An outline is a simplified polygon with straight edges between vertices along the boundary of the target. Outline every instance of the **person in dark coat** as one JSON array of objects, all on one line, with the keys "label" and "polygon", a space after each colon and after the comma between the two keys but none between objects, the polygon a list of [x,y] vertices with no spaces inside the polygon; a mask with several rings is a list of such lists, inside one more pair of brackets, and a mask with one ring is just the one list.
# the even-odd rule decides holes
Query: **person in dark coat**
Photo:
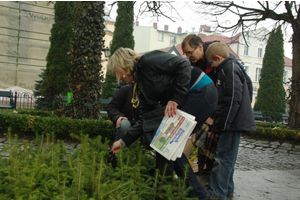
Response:
[{"label": "person in dark coat", "polygon": [[229,56],[228,46],[226,44],[219,42],[211,44],[205,53],[207,58],[218,72],[218,77],[216,83],[218,94],[218,103],[217,108],[214,114],[214,119],[213,126],[215,133],[219,135],[219,141],[216,150],[215,161],[209,178],[208,189],[208,193],[209,199],[216,199],[220,200],[225,199],[228,197],[232,197],[234,192],[234,184],[233,180],[234,168],[238,152],[241,134],[245,132],[252,132],[256,131],[254,117],[251,105],[245,74],[235,62],[233,58]]},{"label": "person in dark coat", "polygon": [[112,122],[113,122],[114,126],[114,131],[116,140],[118,140],[123,137],[123,136],[135,123],[140,117],[139,107],[135,108],[134,109],[131,102],[132,98],[133,84],[131,83],[120,87],[118,91],[117,91],[108,105],[106,109],[109,117]]},{"label": "person in dark coat", "polygon": [[[148,138],[149,133],[144,131],[143,126],[146,115],[152,113],[153,111],[160,110],[159,106],[162,106],[163,110],[162,116],[167,115],[172,118],[176,113],[177,108],[194,116],[197,124],[193,132],[195,132],[215,110],[217,102],[217,93],[213,81],[201,70],[190,65],[189,61],[179,56],[156,50],[146,53],[141,56],[131,49],[127,48],[119,48],[111,57],[108,62],[107,67],[108,71],[116,75],[117,81],[121,80],[128,84],[134,79],[133,100],[134,107],[140,105],[141,117],[131,129],[119,140],[114,143],[112,149],[113,153],[117,153],[122,148],[130,145],[138,138],[144,134],[144,138]],[[184,153],[174,161],[170,161],[157,152],[156,155],[156,167],[162,175],[164,172],[167,177],[172,178],[174,170],[181,179],[185,176],[185,167],[188,166],[186,186],[193,188],[189,191],[188,196],[197,198],[203,200],[207,199],[206,191],[201,186],[188,161]],[[146,141],[145,144],[152,142]]]}]

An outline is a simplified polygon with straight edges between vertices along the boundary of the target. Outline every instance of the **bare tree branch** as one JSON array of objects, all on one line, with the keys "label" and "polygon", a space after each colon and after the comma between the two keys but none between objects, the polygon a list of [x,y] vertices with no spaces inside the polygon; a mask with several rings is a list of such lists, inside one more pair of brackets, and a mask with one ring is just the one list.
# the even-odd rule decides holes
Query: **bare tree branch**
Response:
[{"label": "bare tree branch", "polygon": [[[153,15],[149,17],[151,17],[158,20],[161,16],[168,19],[173,22],[177,19],[183,20],[176,8],[172,5],[173,1],[144,1],[139,4],[136,3],[139,1],[134,1],[133,6],[137,6],[137,12],[135,12],[135,19],[137,22],[139,18],[148,14]],[[113,8],[117,3],[117,1],[115,1],[107,5],[110,7],[109,16]]]},{"label": "bare tree branch", "polygon": [[115,1],[107,5],[110,7],[109,11],[107,15],[110,16],[112,10],[115,5],[117,5],[117,1]]},{"label": "bare tree branch", "polygon": [[[182,18],[176,9],[172,4],[172,2],[167,2],[169,1],[164,2],[158,1],[145,1],[140,5],[139,10],[139,12],[137,16],[140,16],[147,13],[152,13],[152,17],[157,18],[157,19],[160,17],[164,17],[172,21],[172,22],[176,22],[175,21],[174,19],[179,17],[181,20]],[[175,17],[173,16],[169,16],[170,12],[176,12],[175,13]],[[166,13],[163,9],[164,8],[169,11],[169,12]]]},{"label": "bare tree branch", "polygon": [[[258,1],[256,6],[247,6],[242,2],[237,3],[229,1],[203,1],[194,3],[197,4],[201,6],[201,7],[205,6],[211,9],[204,9],[206,15],[210,15],[216,17],[218,22],[218,17],[224,18],[224,15],[229,13],[233,14],[237,16],[236,20],[234,20],[233,25],[226,25],[228,24],[222,25],[219,21],[217,27],[223,31],[221,32],[231,31],[234,33],[241,31],[244,35],[250,28],[257,27],[258,24],[268,19],[274,20],[276,26],[283,25],[287,23],[291,24],[295,18],[294,17],[292,9],[292,5],[297,4],[294,2],[283,2],[273,3],[271,8],[269,1]],[[283,3],[285,6],[285,12],[278,8],[283,8]],[[294,8],[299,12],[300,8]]]}]

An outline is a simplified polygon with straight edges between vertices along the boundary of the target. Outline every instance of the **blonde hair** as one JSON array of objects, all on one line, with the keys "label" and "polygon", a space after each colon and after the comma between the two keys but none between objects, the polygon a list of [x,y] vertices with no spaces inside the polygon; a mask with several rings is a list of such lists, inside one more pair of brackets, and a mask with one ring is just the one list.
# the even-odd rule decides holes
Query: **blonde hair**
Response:
[{"label": "blonde hair", "polygon": [[120,79],[120,75],[122,72],[123,69],[129,76],[134,71],[134,67],[136,63],[141,56],[133,50],[129,48],[123,48],[121,47],[117,49],[110,58],[107,64],[107,71],[108,71],[116,75],[117,82],[119,83]]},{"label": "blonde hair", "polygon": [[205,53],[206,58],[210,61],[211,61],[215,60],[215,56],[217,55],[223,57],[225,60],[228,56],[229,58],[229,51],[228,47],[225,43],[219,42],[215,42],[210,45],[209,46]]}]

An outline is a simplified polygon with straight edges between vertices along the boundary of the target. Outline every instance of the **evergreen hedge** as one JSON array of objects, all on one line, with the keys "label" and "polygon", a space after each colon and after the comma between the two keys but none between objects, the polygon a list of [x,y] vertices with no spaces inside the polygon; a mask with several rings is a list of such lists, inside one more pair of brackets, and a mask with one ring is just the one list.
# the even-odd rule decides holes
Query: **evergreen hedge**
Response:
[{"label": "evergreen hedge", "polygon": [[150,151],[134,145],[130,148],[125,148],[118,153],[117,164],[115,169],[108,161],[110,147],[99,135],[96,139],[91,139],[86,135],[80,135],[81,144],[79,149],[71,153],[66,154],[66,150],[62,141],[56,143],[52,142],[52,138],[48,134],[44,143],[44,137],[37,137],[35,141],[19,143],[17,139],[12,138],[10,132],[8,134],[8,143],[0,152],[2,154],[9,152],[9,157],[4,157],[0,156],[0,200],[15,199],[42,200],[96,200],[119,199],[129,200],[152,199],[162,200],[163,199],[178,199],[183,200],[192,198],[185,197],[190,189],[185,187],[184,180],[176,179],[171,183],[160,184],[167,178],[161,177],[157,171],[153,170],[155,166],[153,155]]},{"label": "evergreen hedge", "polygon": [[272,140],[277,140],[280,142],[286,141],[298,143],[300,142],[300,131],[298,130],[291,129],[287,128],[287,126],[282,124],[272,123],[258,122],[260,123],[256,123],[256,132],[246,133],[248,135],[252,137],[257,137],[261,139]]},{"label": "evergreen hedge", "polygon": [[68,117],[56,117],[53,112],[49,111],[48,112],[29,109],[18,109],[14,111],[8,110],[0,113],[0,131],[7,131],[10,126],[13,133],[21,132],[20,131],[26,134],[36,134],[40,135],[53,134],[58,138],[67,138],[79,136],[82,133],[88,134],[91,137],[102,136],[102,138],[106,138],[112,141],[114,140],[113,127],[112,121],[108,120],[107,115],[102,116],[102,118],[98,120],[83,119],[83,120],[67,118]]},{"label": "evergreen hedge", "polygon": [[70,79],[69,86],[69,92],[73,93],[72,102],[66,106],[66,111],[64,112],[67,116],[78,119],[99,119],[99,111],[101,107],[101,102],[100,104],[102,83],[104,80],[104,76],[101,61],[101,54],[104,47],[105,26],[104,15],[104,1],[81,1],[78,10],[76,20],[76,30],[74,33],[74,37],[71,43],[72,47],[71,54],[71,66],[69,75]]},{"label": "evergreen hedge", "polygon": [[65,95],[68,91],[69,76],[71,64],[71,59],[70,55],[68,55],[71,51],[71,45],[70,41],[72,38],[74,33],[73,32],[75,25],[75,19],[77,8],[79,2],[73,1],[56,1],[54,5],[54,13],[55,21],[51,29],[51,35],[49,39],[51,44],[46,58],[47,64],[46,69],[40,74],[41,80],[39,80],[35,86],[35,95],[45,97],[37,99],[37,104],[36,108],[43,110],[51,110],[56,109],[55,104],[53,104],[53,100],[55,100],[55,96],[61,94]]},{"label": "evergreen hedge", "polygon": [[[113,54],[118,48],[123,47],[134,49],[135,43],[133,34],[134,18],[134,6],[135,2],[133,1],[118,1],[117,4],[118,5],[117,14],[114,33],[111,46],[110,47],[110,55],[114,55]],[[113,74],[109,72],[106,73],[105,81],[102,88],[102,98],[111,98],[119,88],[118,84],[116,82],[116,76]]]},{"label": "evergreen hedge", "polygon": [[[75,138],[79,136],[83,133],[87,134],[91,137],[95,137],[100,136],[114,142],[113,123],[109,119],[107,115],[101,115],[101,119],[97,120],[85,119],[82,120],[78,119],[73,119],[66,117],[57,117],[53,111],[44,111],[29,109],[18,109],[16,110],[3,110],[0,113],[0,132],[6,132],[10,126],[13,133],[21,132],[19,131],[29,134],[44,134],[42,135],[51,134],[58,138]],[[253,137],[257,137],[261,139],[282,141],[287,140],[296,142],[300,142],[300,130],[289,129],[285,124],[257,122],[256,125],[256,132],[247,133],[245,134]]]},{"label": "evergreen hedge", "polygon": [[255,103],[253,110],[256,111],[261,111],[264,117],[271,117],[273,121],[279,122],[281,119],[281,113],[286,113],[286,92],[283,85],[284,63],[283,37],[281,26],[275,30],[272,31],[269,37],[265,51],[261,73],[261,77],[259,80],[259,88],[257,94],[257,100]]}]

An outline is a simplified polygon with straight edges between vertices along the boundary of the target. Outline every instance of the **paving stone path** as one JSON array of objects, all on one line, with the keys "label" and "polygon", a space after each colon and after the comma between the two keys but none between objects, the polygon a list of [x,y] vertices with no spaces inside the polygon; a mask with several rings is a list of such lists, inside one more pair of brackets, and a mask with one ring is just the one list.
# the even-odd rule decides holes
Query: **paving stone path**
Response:
[{"label": "paving stone path", "polygon": [[246,170],[262,170],[266,169],[271,170],[293,170],[300,169],[300,144],[285,143],[285,142],[281,144],[276,141],[260,140],[253,139],[249,137],[243,136],[241,139],[240,144],[237,161],[236,162],[236,169],[245,171]]}]

